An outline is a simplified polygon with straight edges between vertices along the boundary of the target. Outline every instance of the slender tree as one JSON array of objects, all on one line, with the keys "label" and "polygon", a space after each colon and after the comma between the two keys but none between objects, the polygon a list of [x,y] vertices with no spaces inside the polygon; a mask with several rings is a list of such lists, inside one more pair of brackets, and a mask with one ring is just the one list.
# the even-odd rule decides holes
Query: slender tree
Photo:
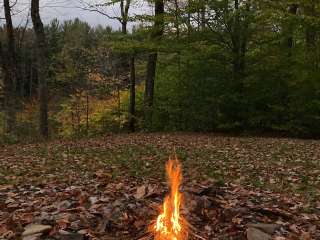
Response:
[{"label": "slender tree", "polygon": [[[89,1],[85,0],[79,0],[82,9],[89,11],[97,12],[110,19],[117,20],[121,25],[121,31],[123,35],[128,35],[128,24],[130,16],[130,8],[132,4],[132,0],[113,0],[107,1],[103,4],[93,4]],[[134,62],[135,62],[134,56],[131,56],[129,60],[127,54],[120,54],[120,62],[121,66],[117,67],[116,75],[121,75],[118,73],[118,69],[122,69],[126,74],[130,71],[129,88],[130,101],[129,106],[129,130],[133,132],[135,128],[135,102],[135,66]],[[119,4],[120,11],[120,15],[116,16],[110,15],[106,9],[112,6],[117,5],[115,4]],[[120,112],[120,103],[119,105],[119,114]]]},{"label": "slender tree", "polygon": [[[129,130],[132,132],[136,131],[135,130],[135,121],[136,117],[135,108],[135,102],[136,94],[135,89],[136,85],[135,66],[135,57],[131,56],[129,62],[130,60],[129,66],[130,70],[129,89],[129,96],[130,94],[129,103]],[[122,33],[122,34],[127,35],[128,32],[127,27],[128,22],[129,18],[129,12],[131,1],[132,0],[120,0],[120,4],[121,18],[118,19],[121,24],[122,28],[121,27]],[[121,61],[125,67],[126,68],[128,61],[128,56],[124,55],[121,56]]]},{"label": "slender tree", "polygon": [[136,117],[135,108],[136,93],[135,89],[136,83],[135,62],[135,58],[133,55],[130,59],[130,94],[129,113],[129,129],[131,132],[135,132],[135,121]]},{"label": "slender tree", "polygon": [[187,14],[187,22],[188,36],[190,36],[192,30],[191,19],[191,0],[187,0],[187,8],[186,6]]},{"label": "slender tree", "polygon": [[[93,1],[87,0],[77,0],[80,4],[80,8],[87,11],[96,12],[110,19],[118,21],[121,25],[121,30],[123,34],[127,34],[127,27],[129,20],[130,16],[129,15],[130,8],[132,4],[132,0],[110,0],[106,1],[103,3],[99,3],[95,4],[91,2]],[[119,4],[120,10],[120,15],[112,15],[109,13],[110,7],[112,7],[118,4]]]},{"label": "slender tree", "polygon": [[127,34],[127,26],[129,18],[129,9],[131,4],[131,0],[120,0],[120,4],[121,16],[120,21],[122,28],[122,32],[123,34]]},{"label": "slender tree", "polygon": [[38,65],[39,87],[39,98],[40,104],[39,102],[40,107],[39,111],[40,111],[39,127],[40,135],[47,139],[49,135],[48,124],[48,87],[47,83],[48,77],[48,56],[47,43],[43,25],[40,15],[39,8],[39,0],[31,0],[31,15],[35,34],[36,38],[37,48],[37,61]]},{"label": "slender tree", "polygon": [[234,0],[234,12],[235,10],[234,16],[234,20],[232,36],[233,56],[233,65],[234,79],[238,82],[240,77],[241,71],[241,40],[240,17],[239,0]]},{"label": "slender tree", "polygon": [[316,57],[315,50],[317,46],[316,42],[317,36],[317,28],[315,27],[314,20],[316,16],[316,5],[314,0],[308,0],[304,5],[304,10],[307,21],[306,22],[305,32],[306,46],[306,54],[308,62],[309,65],[310,63],[310,66],[315,67],[319,64]]},{"label": "slender tree", "polygon": [[[158,55],[157,51],[154,52],[149,54],[147,66],[147,76],[145,84],[145,100],[144,98],[145,106],[145,114],[150,115],[145,117],[151,120],[152,118],[152,110],[154,94],[154,84],[156,72],[156,67],[157,63]],[[150,36],[153,41],[158,41],[162,37],[164,30],[164,0],[155,0],[154,11],[155,9],[155,16],[154,25]]]},{"label": "slender tree", "polygon": [[201,25],[201,29],[204,30],[206,26],[206,1],[202,1],[201,3],[200,10]]},{"label": "slender tree", "polygon": [[174,24],[177,37],[178,39],[180,35],[180,18],[181,16],[179,4],[178,0],[174,0]]},{"label": "slender tree", "polygon": [[6,133],[11,133],[14,129],[16,121],[16,103],[17,105],[16,96],[16,85],[17,61],[15,45],[15,38],[13,26],[12,21],[10,1],[8,0],[4,0],[3,4],[4,8],[6,24],[6,29],[7,39],[6,37],[7,45],[7,50],[1,49],[1,54],[3,59],[2,64],[4,75],[4,85],[5,103],[6,129]]},{"label": "slender tree", "polygon": [[[289,53],[291,56],[291,49],[293,48],[294,44],[293,32],[293,28],[292,24],[289,23],[288,34],[287,42],[287,46],[289,50],[290,53]],[[296,15],[298,10],[299,6],[298,4],[290,4],[288,8],[289,15],[294,16]]]},{"label": "slender tree", "polygon": [[232,26],[230,27],[231,31],[231,38],[233,58],[233,77],[235,82],[235,86],[239,86],[238,90],[242,91],[243,79],[245,68],[245,61],[247,48],[248,34],[249,23],[247,19],[249,12],[250,7],[250,3],[248,1],[241,9],[239,0],[234,0],[234,14]]}]

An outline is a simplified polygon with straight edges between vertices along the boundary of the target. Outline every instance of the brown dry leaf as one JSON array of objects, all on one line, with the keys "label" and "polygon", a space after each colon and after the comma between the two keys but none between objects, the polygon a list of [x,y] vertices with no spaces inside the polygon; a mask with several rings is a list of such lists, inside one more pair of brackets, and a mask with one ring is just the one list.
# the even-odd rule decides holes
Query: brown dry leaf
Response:
[{"label": "brown dry leaf", "polygon": [[22,224],[26,225],[32,222],[33,218],[33,213],[25,213],[21,215],[20,218]]},{"label": "brown dry leaf", "polygon": [[300,233],[300,230],[299,230],[297,225],[295,224],[293,224],[289,226],[289,229],[295,233],[297,234]]},{"label": "brown dry leaf", "polygon": [[0,238],[3,239],[9,240],[10,239],[15,239],[13,238],[17,235],[12,231],[11,230],[7,231],[2,234],[0,234]]},{"label": "brown dry leaf", "polygon": [[312,240],[311,234],[308,232],[303,232],[301,236],[301,240]]},{"label": "brown dry leaf", "polygon": [[140,229],[146,225],[146,222],[143,220],[137,220],[134,222],[134,226],[138,229]]},{"label": "brown dry leaf", "polygon": [[81,192],[81,193],[78,197],[80,207],[81,206],[83,206],[89,199],[89,195],[85,192]]},{"label": "brown dry leaf", "polygon": [[67,228],[70,224],[69,220],[67,219],[61,219],[57,221],[56,224],[61,231],[61,229],[63,230]]},{"label": "brown dry leaf", "polygon": [[146,196],[146,189],[147,189],[145,185],[138,187],[136,191],[136,194],[133,196],[137,199],[141,199]]}]

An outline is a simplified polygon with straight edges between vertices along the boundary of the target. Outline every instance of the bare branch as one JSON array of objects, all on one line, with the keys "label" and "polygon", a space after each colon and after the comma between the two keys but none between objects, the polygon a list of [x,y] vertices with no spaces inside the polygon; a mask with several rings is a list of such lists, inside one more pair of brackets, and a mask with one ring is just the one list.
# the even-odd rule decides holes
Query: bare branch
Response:
[{"label": "bare branch", "polygon": [[[121,23],[126,22],[130,19],[128,15],[129,15],[129,9],[132,2],[131,0],[113,0],[102,3],[90,3],[85,0],[78,0],[81,6],[76,6],[75,8],[91,12],[95,12],[100,14],[110,19],[119,21]],[[102,9],[106,8],[111,7],[117,4],[120,4],[119,9],[120,7],[120,12],[116,13],[114,9],[112,9],[114,14],[110,14],[105,10]],[[108,9],[111,10],[110,8]]]},{"label": "bare branch", "polygon": [[117,20],[121,22],[121,18],[120,17],[112,16],[108,14],[103,11],[96,8],[92,8],[80,7],[79,6],[75,8],[91,12],[95,12],[107,17],[107,18]]}]

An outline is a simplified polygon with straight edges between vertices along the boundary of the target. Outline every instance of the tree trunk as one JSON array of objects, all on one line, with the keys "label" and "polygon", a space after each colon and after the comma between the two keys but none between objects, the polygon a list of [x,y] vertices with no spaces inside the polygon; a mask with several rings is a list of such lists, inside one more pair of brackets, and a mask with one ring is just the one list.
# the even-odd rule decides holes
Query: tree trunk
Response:
[{"label": "tree trunk", "polygon": [[[156,72],[156,67],[158,55],[156,51],[155,53],[150,53],[148,58],[147,71],[147,76],[145,86],[145,100],[144,98],[145,106],[145,117],[149,119],[151,122],[152,116],[152,110],[154,94],[154,84]],[[163,34],[164,30],[164,0],[155,0],[155,17],[153,29],[151,35],[151,39],[155,41],[160,40]]]},{"label": "tree trunk", "polygon": [[39,99],[40,103],[39,130],[42,137],[48,138],[49,134],[48,125],[48,88],[47,84],[48,72],[48,60],[47,45],[46,38],[42,21],[40,16],[39,9],[39,0],[31,0],[31,15],[35,33],[36,37],[37,47],[37,60],[39,76]]},{"label": "tree trunk", "polygon": [[[238,90],[242,91],[243,83],[243,79],[245,68],[245,61],[247,49],[248,34],[248,30],[249,24],[246,19],[246,15],[245,17],[240,16],[240,11],[239,0],[234,0],[234,9],[235,11],[233,23],[233,30],[231,38],[232,39],[233,67],[233,77],[236,87],[237,85]],[[249,15],[250,4],[249,6],[249,2],[246,6],[246,11]]]},{"label": "tree trunk", "polygon": [[135,58],[133,55],[130,59],[130,94],[129,113],[129,129],[131,132],[135,132],[135,118],[136,120],[135,111],[135,98],[136,94],[135,89],[136,84],[135,65]]},{"label": "tree trunk", "polygon": [[192,30],[191,19],[191,0],[188,0],[187,11],[187,23],[188,33],[188,37],[189,37]]},{"label": "tree trunk", "polygon": [[17,105],[16,96],[16,75],[17,65],[15,43],[15,39],[14,32],[11,15],[11,9],[9,0],[4,0],[4,7],[6,23],[7,43],[7,51],[1,50],[3,60],[2,64],[4,75],[4,86],[5,102],[4,102],[6,121],[6,133],[12,133],[15,127],[16,119],[16,103]]},{"label": "tree trunk", "polygon": [[89,92],[87,88],[86,93],[86,134],[88,137],[89,131],[89,109],[90,111],[89,102]]},{"label": "tree trunk", "polygon": [[127,22],[123,20],[121,23],[121,30],[122,34],[126,35],[127,33]]},{"label": "tree trunk", "polygon": [[245,88],[244,84],[245,74],[245,67],[247,50],[248,38],[248,33],[249,23],[248,17],[250,9],[250,3],[248,3],[244,6],[240,6],[240,0],[234,0],[233,18],[230,22],[231,35],[232,51],[232,56],[233,76],[230,91],[237,97],[238,107],[236,112],[233,117],[244,126],[246,123],[246,106],[244,101],[245,97]]},{"label": "tree trunk", "polygon": [[[291,50],[294,46],[293,29],[291,22],[288,30],[287,46],[289,50],[289,54],[291,57]],[[289,14],[294,15],[296,15],[298,10],[298,4],[291,4],[289,7],[289,11],[288,9]]]},{"label": "tree trunk", "polygon": [[[318,65],[315,52],[316,47],[317,31],[317,30],[313,22],[313,19],[312,19],[308,21],[307,20],[307,24],[305,32],[306,43],[306,47],[307,51],[306,52],[306,56],[308,63],[313,68],[314,68]],[[305,8],[305,15],[309,18],[315,18],[316,14],[316,10],[314,1],[310,0],[312,1],[310,3],[306,3]]]},{"label": "tree trunk", "polygon": [[153,104],[154,90],[154,86],[156,71],[156,67],[158,55],[157,53],[153,53],[148,56],[147,72],[147,79],[145,89],[145,101],[146,107],[150,110],[149,108],[151,108]]},{"label": "tree trunk", "polygon": [[122,26],[122,32],[123,34],[127,34],[127,26],[129,15],[129,11],[131,3],[131,0],[121,0],[120,3],[121,19],[120,21]]},{"label": "tree trunk", "polygon": [[242,62],[242,44],[241,31],[240,27],[241,27],[240,21],[239,2],[238,0],[235,0],[234,3],[235,14],[234,19],[234,23],[232,37],[232,43],[233,49],[232,47],[233,55],[233,77],[236,85],[238,85],[241,80],[242,70],[243,65]]},{"label": "tree trunk", "polygon": [[201,8],[201,29],[202,31],[205,30],[206,22],[206,6],[205,2],[203,2]]},{"label": "tree trunk", "polygon": [[[128,113],[129,117],[128,122],[129,131],[134,132],[135,130],[135,76],[135,60],[133,56],[129,58],[130,57],[126,54],[121,54],[120,59],[121,57],[121,62],[124,72],[126,73],[130,71],[129,84],[129,95],[130,100],[129,104]],[[131,2],[131,0],[121,0],[120,2],[121,18],[121,26],[122,26],[121,30],[123,35],[127,35],[128,32],[127,27],[129,15],[129,10]]]},{"label": "tree trunk", "polygon": [[180,10],[178,0],[174,0],[175,10],[175,19],[174,23],[176,31],[176,35],[178,39],[180,35],[180,22],[179,24]]}]

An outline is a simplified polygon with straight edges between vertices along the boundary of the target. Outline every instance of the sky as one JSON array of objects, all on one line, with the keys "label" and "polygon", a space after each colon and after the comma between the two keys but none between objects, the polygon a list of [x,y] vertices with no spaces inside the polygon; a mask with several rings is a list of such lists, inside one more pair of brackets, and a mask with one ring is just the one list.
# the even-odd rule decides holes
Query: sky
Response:
[{"label": "sky", "polygon": [[[81,9],[80,6],[82,6],[79,2],[79,0],[40,0],[40,5],[41,16],[44,23],[49,23],[52,19],[56,18],[61,21],[73,19],[78,18],[87,22],[91,25],[94,26],[100,25],[105,26],[111,26],[115,29],[120,28],[120,24],[115,20],[109,19],[107,17],[95,12],[86,11]],[[13,11],[13,21],[16,26],[20,25],[24,25],[28,16],[30,7],[30,0],[18,0],[17,5],[14,6]],[[119,14],[117,6],[108,8],[108,14],[114,16]],[[137,12],[143,6],[139,6],[135,6],[130,10],[133,12]],[[0,17],[3,18],[3,9],[0,13]],[[93,2],[100,2],[96,0],[90,0]],[[3,24],[5,20],[1,20],[1,24]]]}]

